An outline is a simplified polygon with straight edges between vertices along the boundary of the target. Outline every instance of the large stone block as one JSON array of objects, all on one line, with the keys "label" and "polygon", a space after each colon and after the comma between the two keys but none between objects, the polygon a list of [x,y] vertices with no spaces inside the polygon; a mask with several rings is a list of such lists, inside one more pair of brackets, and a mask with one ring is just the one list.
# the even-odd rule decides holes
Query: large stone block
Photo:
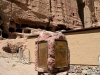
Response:
[{"label": "large stone block", "polygon": [[[67,71],[69,69],[69,63],[70,63],[70,60],[69,59],[71,58],[69,57],[69,51],[65,36],[61,32],[55,32],[54,34],[53,32],[48,32],[47,30],[46,32],[42,32],[39,36],[36,41],[35,44],[36,44],[36,47],[35,47],[35,69],[40,72],[60,72],[60,71]],[[66,55],[66,58],[65,58],[65,56],[61,55],[61,53],[59,53],[58,51],[59,51],[60,48],[64,48],[61,46],[65,44],[63,42],[62,45],[58,43],[59,44],[59,47],[60,47],[59,49],[57,49],[57,51],[56,51],[56,47],[55,44],[56,44],[56,40],[61,40],[61,41],[65,41],[66,42],[65,47],[64,47],[66,52],[67,51],[67,56],[66,53],[63,54]],[[39,54],[40,52],[39,51],[40,46],[39,45],[41,45],[41,47],[43,47],[43,49],[40,50],[44,51],[44,57],[43,57],[43,61],[46,61],[44,63],[42,63],[42,66],[44,65],[45,67],[44,68],[39,66],[40,60],[39,60]],[[46,54],[44,49],[46,49],[46,52],[47,52],[47,59],[45,55]],[[58,58],[56,57],[57,54],[55,53],[58,52],[59,54]],[[60,62],[63,62],[60,64],[61,67],[58,67]],[[45,41],[44,45],[43,45],[43,41]],[[60,57],[60,55],[62,56],[62,58]],[[65,59],[68,59],[65,61]],[[42,42],[42,44],[40,44]],[[46,48],[44,48],[45,46]],[[46,60],[44,60],[46,58]],[[63,61],[62,59],[64,59]],[[59,61],[60,59],[61,61]],[[68,66],[67,63],[68,63]],[[46,44],[48,44],[46,45]],[[62,49],[62,50],[64,50]],[[64,63],[62,64],[62,63]],[[60,42],[61,43],[61,42]],[[47,47],[46,46],[47,46]],[[46,48],[47,48],[47,49]],[[40,57],[41,58],[41,57]],[[63,58],[64,57],[64,58]],[[60,58],[61,58],[61,59]],[[58,61],[59,61],[59,62]],[[65,63],[66,63],[66,64]],[[63,65],[64,65],[64,66]],[[47,66],[47,67],[46,67]]]}]

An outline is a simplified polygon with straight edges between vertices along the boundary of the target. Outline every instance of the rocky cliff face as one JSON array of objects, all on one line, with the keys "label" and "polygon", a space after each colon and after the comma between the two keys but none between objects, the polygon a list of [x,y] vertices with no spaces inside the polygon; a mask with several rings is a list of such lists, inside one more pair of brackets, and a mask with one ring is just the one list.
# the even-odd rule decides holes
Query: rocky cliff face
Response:
[{"label": "rocky cliff face", "polygon": [[[43,18],[41,17],[42,15],[44,19],[44,16],[48,15],[49,13],[48,11],[47,14],[42,14],[47,12],[45,11],[46,12],[42,11],[42,10],[47,8],[46,7],[45,5],[43,9],[41,6],[43,6],[38,4],[46,4],[44,3],[40,3],[42,2],[38,3],[40,2],[38,0],[30,1],[29,2],[26,0],[18,1],[20,0],[1,0],[0,3],[2,11],[5,16],[5,17],[9,17],[10,20],[11,18],[15,20],[19,19],[17,18],[24,19],[25,19],[33,21],[41,21],[41,19],[39,17]],[[39,5],[42,9],[40,10]]]},{"label": "rocky cliff face", "polygon": [[74,29],[79,29],[77,28],[81,29],[82,27],[82,23],[79,17],[78,10],[78,8],[76,0],[72,1],[74,0],[51,0],[51,11],[54,25],[58,26],[63,25],[64,25],[69,28]]},{"label": "rocky cliff face", "polygon": [[100,19],[99,12],[100,11],[99,8],[100,3],[99,0],[67,0],[20,0],[0,0],[0,26],[3,31],[3,32],[8,34],[10,31],[15,32],[17,32],[18,29],[23,29],[23,27],[39,28],[52,31],[59,30],[65,29],[64,30],[70,29],[74,30],[76,29],[80,29],[84,27],[86,28],[91,27],[98,26],[100,25],[99,23]]},{"label": "rocky cliff face", "polygon": [[[1,0],[0,3],[0,14],[1,18],[0,20],[4,23],[0,23],[0,24],[3,29],[2,29],[4,33],[5,33],[9,34],[9,30],[12,31],[14,30],[15,32],[17,28],[26,27],[28,27],[26,26],[22,26],[22,24],[26,25],[24,24],[31,25],[32,27],[32,24],[38,25],[37,23],[39,22],[40,25],[45,24],[45,22],[48,23],[48,17],[50,16],[49,9],[47,10],[49,11],[46,10],[47,8],[45,4],[49,4],[47,3],[42,1],[40,2],[37,0],[32,1],[30,0],[21,0],[23,1],[17,0]],[[40,11],[40,7],[42,8]],[[44,5],[43,7],[41,6]],[[46,14],[43,14],[44,13]],[[40,24],[41,23],[43,24]],[[29,27],[31,26],[28,26]]]}]

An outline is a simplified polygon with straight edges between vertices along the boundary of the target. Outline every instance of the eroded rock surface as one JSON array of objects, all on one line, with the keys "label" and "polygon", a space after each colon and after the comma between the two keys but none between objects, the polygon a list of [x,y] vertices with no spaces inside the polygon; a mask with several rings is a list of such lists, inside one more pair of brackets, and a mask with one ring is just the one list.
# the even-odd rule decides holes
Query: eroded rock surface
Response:
[{"label": "eroded rock surface", "polygon": [[51,31],[68,30],[72,30],[86,28],[100,26],[100,14],[99,16],[100,8],[100,1],[98,0],[65,0],[46,0],[21,0],[23,1],[17,0],[1,0],[0,3],[0,27],[2,31],[3,37],[9,37],[10,32],[22,32],[19,30],[26,28],[26,27],[35,28],[35,29],[38,28],[47,30]]},{"label": "eroded rock surface", "polygon": [[[78,8],[77,3],[75,0],[74,2],[70,0],[70,2],[67,0],[61,1],[63,0],[50,0],[52,1],[46,0],[22,0],[24,1],[16,0],[1,0],[0,3],[0,12],[1,20],[4,22],[3,27],[4,28],[5,28],[4,32],[5,30],[6,33],[10,31],[6,29],[10,27],[14,29],[14,31],[15,33],[17,28],[26,27],[33,27],[37,28],[35,27],[41,28],[41,27],[45,29],[47,29],[45,28],[52,30],[50,31],[57,30],[59,29],[55,29],[55,27],[60,26],[65,26],[65,28],[77,29],[81,29],[83,27],[78,12]],[[15,22],[15,26],[9,21],[13,20]],[[72,3],[74,3],[70,5],[72,6],[69,6],[71,2]]]}]

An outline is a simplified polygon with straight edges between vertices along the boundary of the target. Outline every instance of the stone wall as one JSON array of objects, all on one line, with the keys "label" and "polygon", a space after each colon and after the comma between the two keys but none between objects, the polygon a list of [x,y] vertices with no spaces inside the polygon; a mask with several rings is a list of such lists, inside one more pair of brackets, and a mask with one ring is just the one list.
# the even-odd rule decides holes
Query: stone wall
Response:
[{"label": "stone wall", "polygon": [[99,43],[100,45],[100,38],[99,40],[100,34],[99,29],[97,30],[84,31],[82,32],[83,31],[80,32],[66,33],[66,37],[68,41],[68,45],[70,52],[70,60],[71,58],[70,63],[73,64],[83,64],[94,65],[98,65],[99,64],[98,61],[98,57],[100,54],[100,48]]},{"label": "stone wall", "polygon": [[[94,73],[99,75],[100,71],[99,70],[99,64],[98,57],[100,54],[100,50],[99,50],[100,48],[99,43],[100,45],[99,39],[100,35],[99,28],[98,30],[94,30],[79,32],[67,33],[65,34],[68,41],[68,45],[70,52],[70,64],[71,64],[70,66],[69,75],[90,75],[94,74]],[[34,55],[35,48],[34,50],[35,44],[35,42],[37,37],[33,36],[34,37],[29,37],[28,41],[27,39],[28,43],[28,47],[30,51],[30,56],[31,62],[35,62],[35,57],[34,59],[35,53]]]},{"label": "stone wall", "polygon": [[[79,32],[67,33],[65,34],[68,42],[68,46],[70,51],[70,64],[76,64],[91,65],[96,65],[100,64],[98,62],[98,57],[100,54],[100,48],[99,43],[100,45],[100,38],[99,40],[100,35],[99,28],[98,30],[94,30],[88,31]],[[30,62],[35,62],[35,61],[33,57],[34,57],[34,49],[35,51],[34,47],[35,43],[37,37],[34,36],[30,36],[28,40],[27,39],[29,46],[28,44],[28,48],[29,48],[31,52],[31,53],[32,58],[31,56],[32,61]]]}]

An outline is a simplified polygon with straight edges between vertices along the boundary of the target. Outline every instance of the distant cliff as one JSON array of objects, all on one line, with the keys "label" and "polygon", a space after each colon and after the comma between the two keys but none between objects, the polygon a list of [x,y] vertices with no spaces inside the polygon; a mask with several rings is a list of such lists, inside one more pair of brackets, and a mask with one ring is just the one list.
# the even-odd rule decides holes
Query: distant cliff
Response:
[{"label": "distant cliff", "polygon": [[99,21],[100,23],[100,4],[99,0],[20,0],[0,0],[0,25],[1,29],[5,35],[7,34],[8,36],[9,32],[16,32],[20,29],[22,29],[26,27],[34,28],[38,28],[47,30],[51,31],[66,30],[72,30],[85,28],[98,26],[100,25]]}]

